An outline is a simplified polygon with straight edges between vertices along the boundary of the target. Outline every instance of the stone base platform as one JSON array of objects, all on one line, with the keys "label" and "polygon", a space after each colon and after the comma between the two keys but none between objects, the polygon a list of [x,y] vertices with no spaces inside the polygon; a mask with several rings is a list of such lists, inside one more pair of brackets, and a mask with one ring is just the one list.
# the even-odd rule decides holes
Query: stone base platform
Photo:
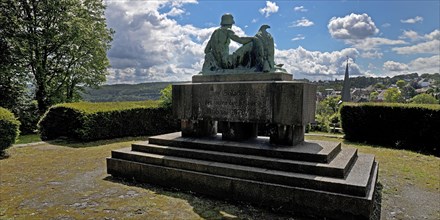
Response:
[{"label": "stone base platform", "polygon": [[255,205],[275,208],[298,215],[322,217],[333,219],[369,219],[373,212],[374,194],[378,173],[378,165],[373,155],[363,154],[358,153],[356,149],[348,148],[342,148],[340,143],[317,141],[308,141],[293,147],[270,144],[267,136],[243,142],[223,141],[220,134],[214,137],[200,138],[194,138],[182,137],[180,132],[151,137],[147,141],[135,143],[132,147],[112,151],[112,157],[107,159],[107,172],[114,176],[134,179],[138,181],[187,190],[217,197],[249,202]]}]

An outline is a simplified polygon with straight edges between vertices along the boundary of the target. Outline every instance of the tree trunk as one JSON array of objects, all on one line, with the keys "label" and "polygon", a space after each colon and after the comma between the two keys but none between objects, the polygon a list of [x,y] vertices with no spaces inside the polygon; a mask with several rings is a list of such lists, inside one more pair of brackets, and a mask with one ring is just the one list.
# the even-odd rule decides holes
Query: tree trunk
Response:
[{"label": "tree trunk", "polygon": [[36,86],[37,84],[36,93],[36,98],[38,105],[39,113],[41,117],[47,110],[50,106],[50,104],[47,95],[46,85],[44,79],[45,79],[44,75],[45,75],[44,71],[41,65],[37,64],[37,66],[35,74]]}]

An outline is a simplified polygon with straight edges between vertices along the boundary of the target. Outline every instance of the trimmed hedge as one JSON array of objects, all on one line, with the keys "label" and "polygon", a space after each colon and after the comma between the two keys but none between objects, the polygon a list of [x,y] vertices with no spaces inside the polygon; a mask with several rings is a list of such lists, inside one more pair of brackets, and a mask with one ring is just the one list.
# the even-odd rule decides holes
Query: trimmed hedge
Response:
[{"label": "trimmed hedge", "polygon": [[62,136],[77,140],[86,141],[132,136],[153,135],[171,132],[178,131],[180,127],[177,120],[173,119],[171,109],[163,108],[159,108],[159,101],[144,101],[140,102],[116,102],[94,103],[83,102],[77,103],[58,104],[50,108],[45,114],[39,123],[40,134],[42,140],[51,140]]},{"label": "trimmed hedge", "polygon": [[20,123],[10,111],[4,108],[0,107],[0,152],[2,152],[13,144],[14,144],[19,134],[19,129]]},{"label": "trimmed hedge", "polygon": [[440,105],[405,104],[389,103],[366,103],[362,104],[344,103],[340,110],[342,128],[345,134],[345,139],[351,141],[390,145],[396,148],[403,148],[418,151],[424,151],[439,156],[440,140]]}]

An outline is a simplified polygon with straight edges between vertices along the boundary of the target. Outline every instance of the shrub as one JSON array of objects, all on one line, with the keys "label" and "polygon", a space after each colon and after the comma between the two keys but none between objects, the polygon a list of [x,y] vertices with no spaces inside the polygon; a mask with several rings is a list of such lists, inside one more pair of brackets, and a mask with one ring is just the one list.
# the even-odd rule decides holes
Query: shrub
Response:
[{"label": "shrub", "polygon": [[352,141],[365,142],[376,144],[383,144],[392,146],[396,148],[403,148],[418,151],[425,151],[439,155],[440,131],[440,105],[393,104],[389,103],[376,104],[368,103],[363,104],[345,103],[340,110],[342,126],[345,134],[345,139]]},{"label": "shrub", "polygon": [[32,134],[36,132],[38,127],[37,126],[40,116],[39,114],[37,101],[33,100],[16,107],[14,110],[14,112],[20,122],[20,132],[22,135],[25,134]]},{"label": "shrub", "polygon": [[84,102],[63,104],[55,105],[48,110],[39,123],[42,140],[51,140],[63,136],[77,140],[86,141],[131,136],[152,135],[176,131],[179,129],[179,125],[175,119],[173,119],[171,109],[168,109],[159,107],[160,102],[156,101],[143,101],[141,102],[120,102],[90,103]]},{"label": "shrub", "polygon": [[403,100],[402,94],[398,88],[389,88],[384,92],[384,96],[385,102],[393,103],[402,102]]},{"label": "shrub", "polygon": [[19,134],[19,129],[20,123],[10,111],[4,108],[0,107],[0,153],[2,154],[4,150],[11,146],[13,144],[14,144]]},{"label": "shrub", "polygon": [[432,95],[423,93],[415,96],[410,100],[412,103],[419,104],[437,104],[439,103],[437,99],[433,96]]},{"label": "shrub", "polygon": [[333,128],[334,124],[338,124],[339,122],[339,105],[341,98],[341,96],[329,96],[319,102],[316,109],[315,122],[311,127],[311,131],[315,131],[330,132],[332,126]]},{"label": "shrub", "polygon": [[172,84],[169,84],[169,85],[160,91],[161,95],[159,101],[160,99],[161,103],[160,106],[166,108],[171,108],[172,106]]}]

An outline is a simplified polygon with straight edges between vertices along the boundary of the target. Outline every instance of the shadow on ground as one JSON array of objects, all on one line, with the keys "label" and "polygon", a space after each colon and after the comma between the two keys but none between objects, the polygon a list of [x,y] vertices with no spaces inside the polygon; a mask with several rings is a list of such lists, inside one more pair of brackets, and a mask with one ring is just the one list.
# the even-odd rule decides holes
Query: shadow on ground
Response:
[{"label": "shadow on ground", "polygon": [[155,193],[184,200],[188,202],[193,207],[193,211],[199,215],[202,219],[272,219],[276,220],[277,219],[281,220],[285,219],[306,220],[311,220],[314,218],[294,217],[286,213],[276,213],[278,210],[265,209],[259,208],[242,202],[230,200],[220,200],[213,197],[203,195],[192,192],[184,191],[173,188],[164,188],[152,185],[151,184],[139,183],[134,180],[120,178],[116,178],[111,176],[107,176],[103,180],[130,186],[138,187],[152,191]]},{"label": "shadow on ground", "polygon": [[[159,186],[155,186],[150,184],[139,183],[132,179],[117,178],[112,176],[107,176],[102,180],[124,185],[138,187],[149,190],[155,193],[187,201],[193,208],[194,212],[204,219],[277,219],[306,220],[321,219],[301,216],[296,216],[292,213],[280,213],[279,210],[264,208],[266,207],[256,207],[243,202],[232,200],[222,200],[212,197],[199,194],[193,192],[183,191],[173,188],[163,188]],[[378,182],[376,186],[375,202],[373,207],[374,211],[371,220],[380,220],[381,212],[382,191],[383,185]]]},{"label": "shadow on ground", "polygon": [[140,136],[136,137],[128,137],[111,139],[105,140],[101,140],[86,142],[70,139],[62,137],[54,140],[46,141],[48,143],[52,145],[65,146],[65,147],[78,148],[96,147],[99,146],[121,142],[134,141],[143,141],[148,139],[148,136]]},{"label": "shadow on ground", "polygon": [[0,151],[0,160],[6,159],[10,157],[10,155],[5,151]]}]

